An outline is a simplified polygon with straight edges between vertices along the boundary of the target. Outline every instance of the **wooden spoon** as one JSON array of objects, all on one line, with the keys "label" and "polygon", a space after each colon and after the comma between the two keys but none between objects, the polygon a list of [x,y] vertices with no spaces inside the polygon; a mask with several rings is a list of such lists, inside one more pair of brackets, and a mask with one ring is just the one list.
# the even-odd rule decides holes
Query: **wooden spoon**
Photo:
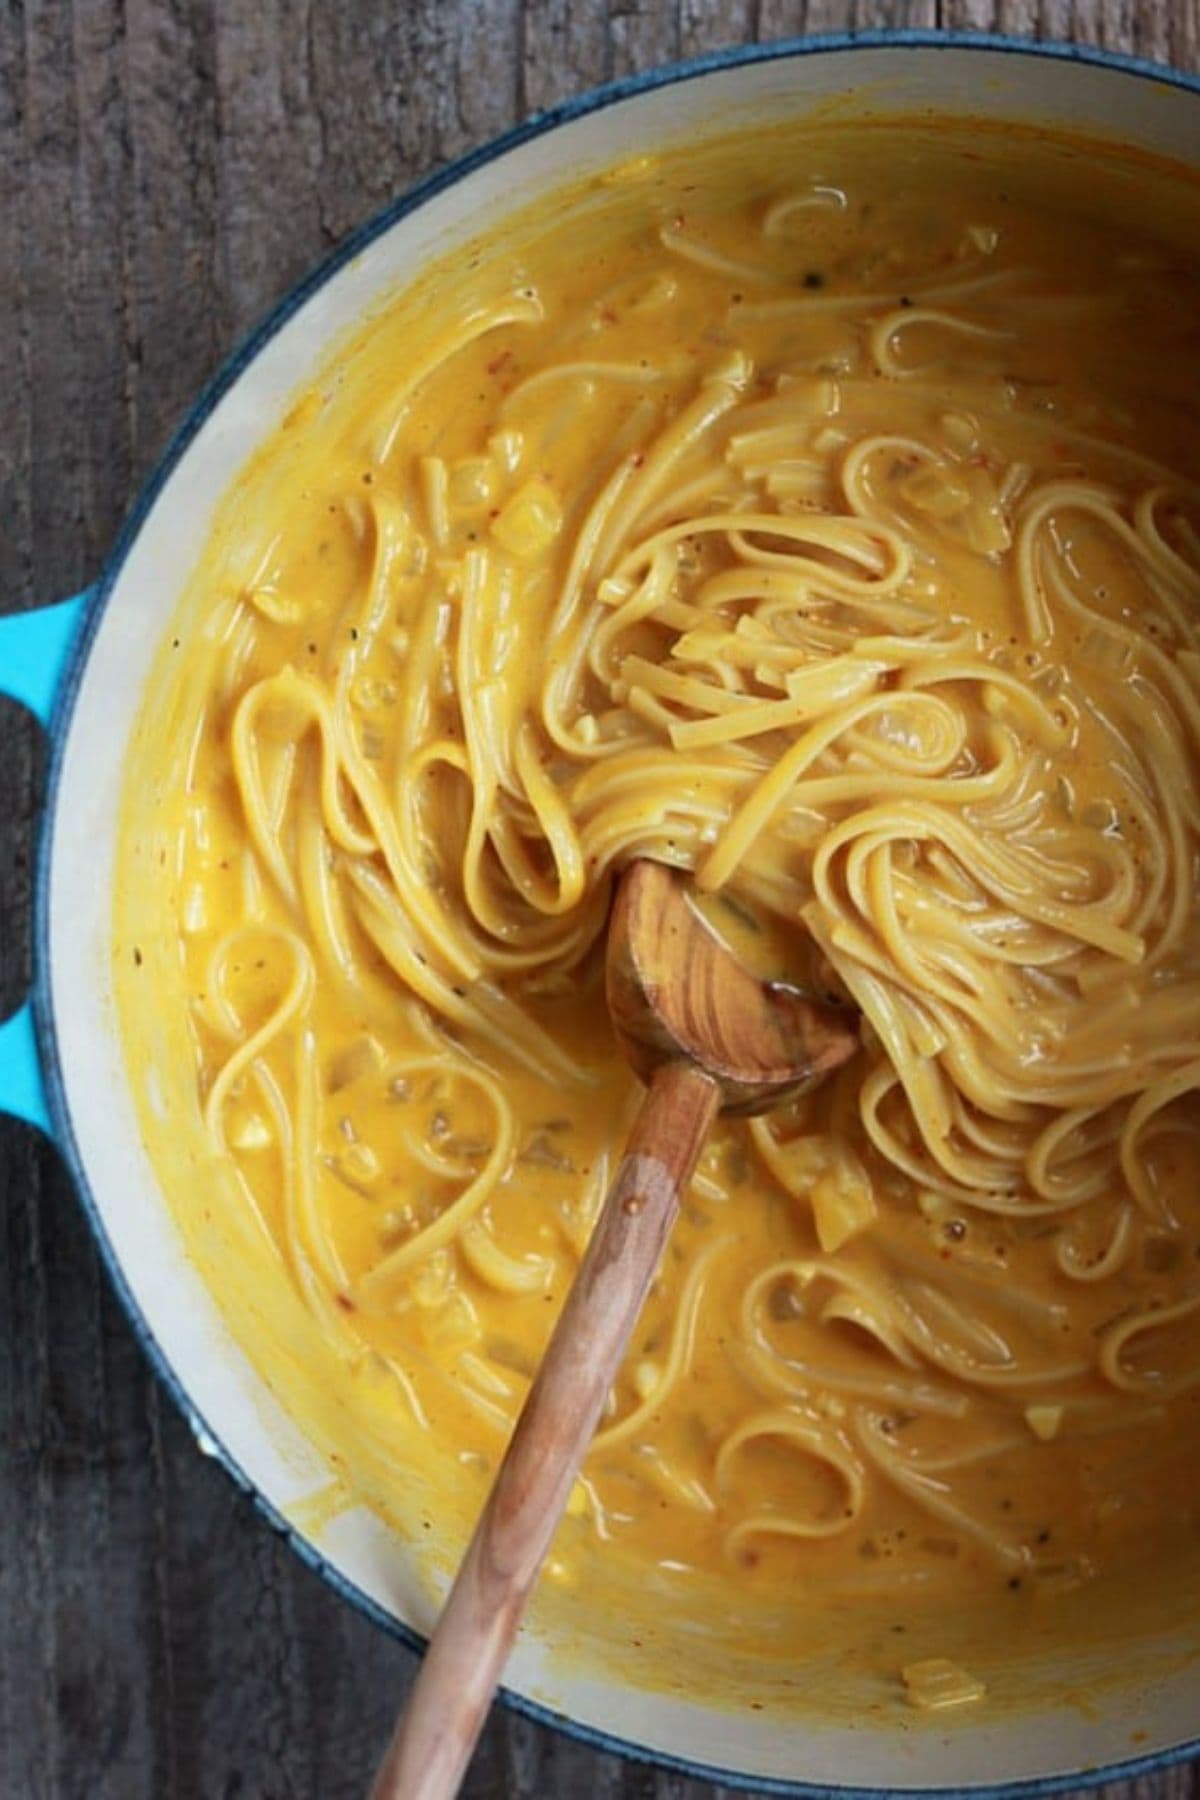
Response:
[{"label": "wooden spoon", "polygon": [[721,943],[690,904],[683,879],[664,866],[640,860],[620,880],[609,927],[606,970],[608,1010],[620,1045],[648,1090],[620,1167],[597,1223],[373,1789],[373,1800],[444,1800],[456,1793],[496,1688],[515,1632],[624,1354],[698,1155],[718,1110],[749,1114],[772,1109],[845,1062],[858,1047],[857,1018],[848,1008],[810,998],[788,984],[760,982]]}]

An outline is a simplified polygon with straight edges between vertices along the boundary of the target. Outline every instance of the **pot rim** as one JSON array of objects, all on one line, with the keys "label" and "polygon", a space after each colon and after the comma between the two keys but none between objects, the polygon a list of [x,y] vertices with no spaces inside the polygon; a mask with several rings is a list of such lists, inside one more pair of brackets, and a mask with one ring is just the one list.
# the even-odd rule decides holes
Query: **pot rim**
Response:
[{"label": "pot rim", "polygon": [[[38,833],[34,890],[32,1012],[52,1132],[112,1286],[155,1376],[178,1408],[202,1453],[214,1457],[274,1532],[341,1599],[410,1650],[422,1652],[428,1640],[375,1601],[298,1530],[254,1482],[193,1402],[149,1322],[114,1249],[75,1137],[58,1044],[50,979],[50,892],[61,773],[77,697],[98,631],[134,543],[160,495],[205,422],[262,350],[318,290],[367,247],[426,203],[527,142],[630,98],[739,67],[862,50],[971,51],[1098,67],[1200,96],[1200,75],[1142,58],[1075,43],[1018,38],[999,33],[905,29],[831,33],[730,47],[609,81],[543,109],[418,180],[366,219],[292,287],[235,346],[202,388],[148,473],[96,581],[80,597],[83,613],[54,700],[48,727],[50,747]],[[502,1686],[497,1698],[520,1715],[560,1731],[588,1748],[729,1788],[792,1800],[886,1800],[891,1793],[937,1800],[1031,1800],[1160,1771],[1200,1755],[1200,1735],[1164,1749],[1079,1771],[993,1783],[893,1788],[832,1785],[748,1774],[622,1739]]]}]

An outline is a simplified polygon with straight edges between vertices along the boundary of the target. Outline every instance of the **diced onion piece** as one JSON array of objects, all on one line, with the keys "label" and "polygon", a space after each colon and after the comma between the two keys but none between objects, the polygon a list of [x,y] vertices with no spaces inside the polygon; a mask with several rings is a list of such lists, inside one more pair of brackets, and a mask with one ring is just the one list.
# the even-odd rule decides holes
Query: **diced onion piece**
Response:
[{"label": "diced onion piece", "polygon": [[235,1150],[248,1151],[258,1151],[268,1148],[272,1142],[272,1135],[266,1123],[260,1115],[252,1112],[231,1136],[230,1143]]},{"label": "diced onion piece", "polygon": [[968,474],[971,503],[964,520],[967,542],[972,551],[982,555],[990,555],[1009,550],[1012,542],[1011,530],[994,483],[985,470],[972,468]]},{"label": "diced onion piece", "polygon": [[490,456],[474,456],[461,459],[452,466],[449,472],[447,487],[447,500],[452,511],[467,514],[483,511],[494,502],[499,484],[498,469]]},{"label": "diced onion piece", "polygon": [[1035,1437],[1044,1442],[1049,1442],[1059,1434],[1065,1410],[1062,1405],[1042,1403],[1030,1405],[1025,1408],[1025,1419]]},{"label": "diced onion piece", "polygon": [[382,1067],[385,1057],[383,1048],[377,1039],[368,1034],[357,1038],[333,1055],[329,1063],[327,1080],[328,1090],[332,1093],[347,1087],[362,1077],[376,1072]]},{"label": "diced onion piece", "polygon": [[433,1252],[415,1271],[410,1282],[412,1298],[421,1308],[434,1309],[442,1305],[449,1295],[453,1279],[449,1253],[442,1248]]},{"label": "diced onion piece", "polygon": [[789,1192],[798,1196],[810,1191],[813,1184],[828,1171],[831,1165],[830,1139],[820,1134],[806,1134],[781,1142],[776,1140],[775,1153],[771,1158],[772,1168]]},{"label": "diced onion piece", "polygon": [[1103,626],[1094,626],[1085,633],[1079,644],[1079,663],[1090,673],[1102,674],[1117,678],[1123,677],[1131,668],[1135,659],[1132,647],[1118,632]]},{"label": "diced onion piece", "polygon": [[936,1710],[979,1701],[986,1692],[984,1684],[959,1665],[945,1658],[931,1658],[907,1665],[900,1671],[911,1705],[926,1710]]},{"label": "diced onion piece", "polygon": [[968,226],[964,235],[964,246],[968,251],[973,250],[984,255],[993,255],[1000,242],[1000,230],[993,225],[973,224]]},{"label": "diced onion piece", "polygon": [[488,450],[498,461],[508,474],[515,474],[520,463],[524,448],[524,435],[521,431],[510,428],[504,428],[494,434],[488,441]]},{"label": "diced onion piece", "polygon": [[392,682],[365,675],[355,681],[351,690],[351,697],[355,705],[366,711],[378,711],[394,704],[396,697],[396,690]]},{"label": "diced onion piece", "polygon": [[182,927],[185,934],[194,935],[204,930],[208,924],[206,899],[203,886],[198,882],[190,887],[184,903],[182,919]]},{"label": "diced onion piece", "polygon": [[506,503],[491,525],[491,533],[502,547],[521,559],[532,559],[547,550],[562,528],[562,513],[559,501],[547,483],[539,478],[533,478],[522,486]]},{"label": "diced onion piece", "polygon": [[822,1251],[828,1254],[834,1253],[872,1222],[876,1216],[876,1206],[868,1177],[853,1153],[845,1153],[835,1161],[834,1167],[820,1177],[813,1186],[810,1198],[815,1228]]},{"label": "diced onion piece", "polygon": [[944,438],[954,451],[965,454],[976,450],[978,443],[978,428],[974,420],[969,414],[952,412],[943,415],[940,421]]},{"label": "diced onion piece", "polygon": [[368,1144],[353,1141],[336,1159],[338,1170],[349,1182],[358,1185],[369,1185],[377,1179],[380,1172],[379,1159]]},{"label": "diced onion piece", "polygon": [[449,1296],[444,1306],[436,1310],[425,1327],[424,1334],[429,1344],[443,1349],[458,1348],[471,1345],[479,1340],[481,1332],[477,1311],[469,1298],[460,1291],[454,1291]]},{"label": "diced onion piece", "polygon": [[661,1372],[657,1364],[649,1360],[642,1360],[633,1368],[632,1383],[639,1400],[645,1402],[656,1391],[661,1379]]},{"label": "diced onion piece", "polygon": [[273,623],[290,624],[298,622],[304,613],[303,603],[294,595],[284,594],[272,585],[265,584],[248,589],[244,597],[262,617]]},{"label": "diced onion piece", "polygon": [[730,351],[717,362],[711,372],[709,379],[714,382],[726,382],[735,387],[744,388],[754,375],[754,363],[747,353],[739,348]]},{"label": "diced onion piece", "polygon": [[900,485],[901,496],[912,506],[930,517],[945,520],[960,517],[971,504],[970,488],[964,477],[943,464],[931,464],[925,463],[904,478]]}]

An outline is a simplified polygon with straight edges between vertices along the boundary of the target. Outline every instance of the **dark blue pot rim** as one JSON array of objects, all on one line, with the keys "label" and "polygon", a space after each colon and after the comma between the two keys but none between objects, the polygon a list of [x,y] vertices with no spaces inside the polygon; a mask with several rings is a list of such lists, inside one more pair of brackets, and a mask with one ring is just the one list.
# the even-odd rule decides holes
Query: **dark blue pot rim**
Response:
[{"label": "dark blue pot rim", "polygon": [[[49,978],[49,896],[58,796],[66,739],[90,650],[129,552],[168,479],[208,417],[260,351],[320,287],[396,222],[492,161],[538,136],[636,95],[739,66],[866,49],[978,51],[1086,64],[1200,95],[1200,77],[1164,65],[1074,44],[1042,43],[999,35],[924,31],[823,35],[734,48],[616,80],[535,115],[421,180],[359,227],[273,308],[212,376],[164,450],[121,529],[99,580],[88,590],[85,614],[58,692],[50,725],[51,755],[38,845],[34,932],[34,1018],[54,1134],[114,1288],[154,1372],[179,1409],[202,1450],[216,1458],[269,1524],[308,1567],[362,1614],[413,1651],[422,1651],[425,1639],[395,1618],[328,1561],[263,1495],[190,1400],[129,1285],[110,1240],[75,1138],[60,1060]],[[911,1793],[938,1800],[1029,1800],[1160,1771],[1200,1754],[1200,1737],[1141,1757],[1060,1775],[961,1787],[860,1788],[756,1776],[680,1757],[612,1736],[503,1688],[502,1701],[523,1716],[557,1729],[588,1747],[737,1790],[801,1800],[880,1800],[890,1793]]]}]

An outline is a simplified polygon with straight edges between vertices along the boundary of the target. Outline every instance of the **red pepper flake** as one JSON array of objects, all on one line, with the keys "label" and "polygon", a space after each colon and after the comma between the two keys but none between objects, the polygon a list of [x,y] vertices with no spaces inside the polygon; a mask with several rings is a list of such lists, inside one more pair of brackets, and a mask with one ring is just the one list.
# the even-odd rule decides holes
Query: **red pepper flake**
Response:
[{"label": "red pepper flake", "polygon": [[350,1313],[356,1311],[356,1306],[352,1299],[346,1294],[340,1292],[335,1295],[336,1304],[344,1311]]},{"label": "red pepper flake", "polygon": [[493,357],[486,366],[487,374],[494,376],[507,364],[512,361],[513,353],[511,349],[506,349]]}]

